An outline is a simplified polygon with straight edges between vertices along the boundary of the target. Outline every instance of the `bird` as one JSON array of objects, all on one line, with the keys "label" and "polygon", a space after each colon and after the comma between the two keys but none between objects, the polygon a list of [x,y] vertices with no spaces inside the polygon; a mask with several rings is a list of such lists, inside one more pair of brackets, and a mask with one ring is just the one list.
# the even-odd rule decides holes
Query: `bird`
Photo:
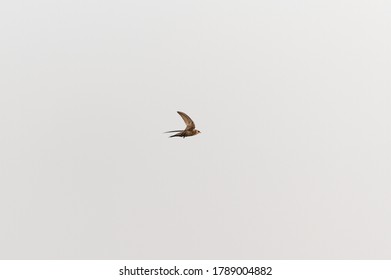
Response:
[{"label": "bird", "polygon": [[171,135],[170,138],[173,137],[184,137],[182,138],[193,136],[198,134],[201,133],[200,131],[195,129],[195,125],[191,118],[186,114],[182,112],[178,111],[176,112],[181,116],[184,121],[186,125],[186,128],[183,130],[178,130],[168,131],[164,133],[169,133],[178,132],[174,135]]}]

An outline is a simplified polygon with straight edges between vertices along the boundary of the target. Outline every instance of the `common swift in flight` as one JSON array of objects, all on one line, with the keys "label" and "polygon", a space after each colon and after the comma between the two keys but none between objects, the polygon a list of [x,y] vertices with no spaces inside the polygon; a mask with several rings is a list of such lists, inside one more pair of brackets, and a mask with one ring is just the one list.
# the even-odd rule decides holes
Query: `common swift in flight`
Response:
[{"label": "common swift in flight", "polygon": [[193,136],[198,134],[201,133],[200,131],[195,129],[195,125],[191,118],[186,114],[182,112],[178,111],[176,112],[181,116],[184,121],[186,125],[186,127],[184,130],[180,130],[168,131],[164,133],[168,133],[179,132],[174,135],[170,136],[171,137],[184,137],[182,138]]}]

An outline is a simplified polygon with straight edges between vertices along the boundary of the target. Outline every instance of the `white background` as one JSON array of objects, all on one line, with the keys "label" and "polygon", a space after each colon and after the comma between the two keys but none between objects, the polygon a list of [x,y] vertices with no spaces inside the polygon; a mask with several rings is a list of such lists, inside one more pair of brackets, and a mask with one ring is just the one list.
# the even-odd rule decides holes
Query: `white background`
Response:
[{"label": "white background", "polygon": [[[391,257],[391,144],[390,121],[391,5],[390,1],[151,1],[1,1],[0,8],[0,259],[386,259]],[[185,127],[176,110],[188,112],[202,133],[193,138],[171,139],[161,132]]]}]

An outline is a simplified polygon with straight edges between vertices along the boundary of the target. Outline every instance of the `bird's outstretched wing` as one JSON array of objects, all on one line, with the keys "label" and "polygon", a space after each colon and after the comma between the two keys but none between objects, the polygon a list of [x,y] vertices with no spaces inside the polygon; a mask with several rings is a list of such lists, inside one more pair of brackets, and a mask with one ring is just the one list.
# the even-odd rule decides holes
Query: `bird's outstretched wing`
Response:
[{"label": "bird's outstretched wing", "polygon": [[191,130],[195,129],[195,125],[191,118],[186,114],[182,112],[178,111],[176,112],[181,116],[184,121],[186,125],[186,130]]},{"label": "bird's outstretched wing", "polygon": [[181,132],[184,130],[175,130],[171,131],[167,131],[163,133],[170,133],[177,132]]}]

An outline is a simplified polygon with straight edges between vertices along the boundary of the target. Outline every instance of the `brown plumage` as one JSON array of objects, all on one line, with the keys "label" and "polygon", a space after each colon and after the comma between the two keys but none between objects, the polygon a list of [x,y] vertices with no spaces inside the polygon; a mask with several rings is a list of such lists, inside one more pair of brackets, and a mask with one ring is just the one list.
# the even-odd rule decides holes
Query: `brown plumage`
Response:
[{"label": "brown plumage", "polygon": [[183,138],[192,136],[196,135],[200,133],[200,131],[195,129],[195,125],[191,118],[186,114],[182,112],[178,111],[176,112],[181,116],[184,121],[186,125],[186,127],[184,130],[180,130],[168,131],[165,133],[179,132],[176,134],[169,137],[183,137]]}]

